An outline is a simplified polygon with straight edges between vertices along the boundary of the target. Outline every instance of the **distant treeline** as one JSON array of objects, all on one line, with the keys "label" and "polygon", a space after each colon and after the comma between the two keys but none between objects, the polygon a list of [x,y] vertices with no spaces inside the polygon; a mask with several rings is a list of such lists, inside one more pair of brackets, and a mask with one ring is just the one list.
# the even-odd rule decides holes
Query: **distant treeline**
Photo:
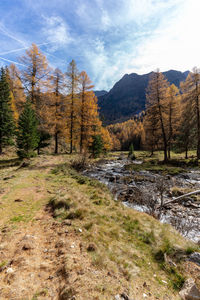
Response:
[{"label": "distant treeline", "polygon": [[164,154],[164,160],[167,161],[170,157],[170,153],[172,149],[178,152],[185,152],[185,157],[188,158],[188,150],[196,150],[197,159],[200,159],[200,75],[200,69],[194,68],[192,72],[189,73],[185,81],[180,83],[180,91],[173,83],[171,86],[162,73],[159,71],[152,73],[146,92],[146,110],[132,120],[108,126],[108,129],[112,137],[114,150],[128,150],[132,143],[136,149],[143,149],[148,150],[152,153],[157,150],[163,150]]}]

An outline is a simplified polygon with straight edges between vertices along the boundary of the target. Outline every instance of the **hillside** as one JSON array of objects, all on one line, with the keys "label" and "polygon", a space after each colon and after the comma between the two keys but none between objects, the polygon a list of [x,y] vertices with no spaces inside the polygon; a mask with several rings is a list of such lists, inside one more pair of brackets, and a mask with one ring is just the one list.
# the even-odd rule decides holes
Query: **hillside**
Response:
[{"label": "hillside", "polygon": [[162,300],[167,299],[180,299],[178,292],[182,283],[183,274],[194,264],[177,259],[177,267],[174,271],[161,263],[160,259],[156,258],[158,253],[186,253],[192,250],[193,244],[185,240],[168,225],[163,225],[153,218],[147,215],[125,207],[120,203],[115,201],[106,187],[97,181],[86,178],[70,167],[70,157],[65,155],[52,156],[48,155],[34,158],[22,167],[16,165],[20,162],[15,158],[5,158],[1,160],[0,179],[1,188],[0,199],[1,218],[0,222],[1,232],[0,267],[1,299],[62,299],[90,300],[98,299],[103,300],[120,299],[117,295],[121,294],[128,295],[126,299],[135,299],[140,300],[145,298]]},{"label": "hillside", "polygon": [[[100,113],[103,120],[105,124],[109,124],[113,123],[120,122],[130,119],[134,115],[140,112],[145,109],[145,103],[146,99],[145,96],[146,90],[151,73],[140,75],[133,73],[131,74],[125,74],[113,87],[109,92],[103,95],[97,94],[98,98],[98,102],[100,109]],[[183,73],[175,70],[171,70],[163,73],[171,84],[173,83],[177,86],[179,86],[180,82],[185,80],[189,72],[187,71]]]}]

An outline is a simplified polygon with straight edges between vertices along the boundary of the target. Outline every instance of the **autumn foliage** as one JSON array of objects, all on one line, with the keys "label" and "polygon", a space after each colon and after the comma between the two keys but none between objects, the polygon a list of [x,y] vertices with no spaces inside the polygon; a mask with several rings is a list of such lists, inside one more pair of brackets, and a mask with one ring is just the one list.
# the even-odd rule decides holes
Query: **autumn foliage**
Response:
[{"label": "autumn foliage", "polygon": [[[32,45],[19,60],[23,67],[20,71],[13,63],[4,71],[8,88],[7,91],[9,99],[10,113],[12,110],[13,119],[18,127],[25,107],[28,101],[35,113],[37,120],[37,127],[38,135],[41,139],[37,145],[48,145],[48,143],[43,143],[43,139],[51,136],[54,144],[54,153],[59,153],[60,147],[69,153],[78,152],[89,151],[94,137],[100,135],[102,139],[104,151],[110,150],[112,142],[108,130],[102,127],[102,124],[99,118],[97,99],[92,89],[94,87],[89,77],[85,71],[79,72],[74,59],[69,64],[65,73],[58,69],[53,70],[48,64],[46,57],[36,45]],[[21,139],[23,145],[23,133]]]}]

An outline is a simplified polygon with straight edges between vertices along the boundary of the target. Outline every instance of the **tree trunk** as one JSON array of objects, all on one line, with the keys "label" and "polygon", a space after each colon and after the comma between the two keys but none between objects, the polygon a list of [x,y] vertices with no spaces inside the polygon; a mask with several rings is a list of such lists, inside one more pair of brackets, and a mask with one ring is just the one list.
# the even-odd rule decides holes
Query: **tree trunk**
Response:
[{"label": "tree trunk", "polygon": [[0,131],[0,155],[1,155],[3,151],[2,146],[2,131]]},{"label": "tree trunk", "polygon": [[70,154],[72,154],[73,148],[73,113],[71,113],[71,121],[70,136]]},{"label": "tree trunk", "polygon": [[57,154],[58,152],[58,133],[56,130],[55,137],[55,148],[54,153]]},{"label": "tree trunk", "polygon": [[73,88],[74,84],[74,79],[72,82],[72,88],[71,103],[71,113],[70,120],[71,118],[70,122],[71,120],[70,133],[70,154],[72,154],[73,150],[73,138],[74,122],[74,86]]},{"label": "tree trunk", "polygon": [[81,111],[81,121],[80,136],[80,153],[82,153],[83,149],[84,132],[84,108],[85,96],[84,94],[85,92],[83,88],[82,96]]},{"label": "tree trunk", "polygon": [[168,147],[168,159],[172,158],[171,157],[171,148],[170,150],[171,146],[169,142]]},{"label": "tree trunk", "polygon": [[163,120],[163,117],[161,108],[160,97],[158,89],[158,86],[157,89],[157,99],[159,112],[159,116],[161,125],[162,135],[164,147],[164,161],[166,162],[168,161],[167,152],[167,141],[165,131]]},{"label": "tree trunk", "polygon": [[179,202],[179,201],[184,199],[186,197],[196,194],[200,194],[200,190],[196,190],[196,191],[185,194],[177,197],[172,200],[166,202],[166,204],[165,202],[163,206],[166,206],[167,204],[176,203],[174,202]]},{"label": "tree trunk", "polygon": [[167,146],[168,145],[164,144],[164,162],[167,162],[168,160],[167,150]]},{"label": "tree trunk", "polygon": [[154,150],[152,146],[151,152],[151,156],[153,156],[154,152]]},{"label": "tree trunk", "polygon": [[[196,102],[197,118],[197,133],[198,137],[196,138],[198,138],[197,145],[197,159],[200,159],[200,122],[199,107],[199,101],[198,94],[197,94],[196,98]],[[198,85],[197,88],[198,90]]]},{"label": "tree trunk", "polygon": [[186,145],[185,152],[185,159],[188,159],[188,147]]}]

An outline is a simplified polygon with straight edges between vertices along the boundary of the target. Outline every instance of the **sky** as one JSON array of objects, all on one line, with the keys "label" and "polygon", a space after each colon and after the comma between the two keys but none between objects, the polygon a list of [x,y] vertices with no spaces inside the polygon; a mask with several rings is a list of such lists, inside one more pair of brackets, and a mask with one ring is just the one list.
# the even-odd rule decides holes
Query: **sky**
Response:
[{"label": "sky", "polygon": [[0,65],[4,66],[14,62],[21,68],[18,58],[35,42],[47,58],[51,68],[60,68],[63,72],[67,72],[67,67],[71,60],[75,60],[80,71],[85,70],[95,85],[95,90],[110,90],[115,83],[125,74],[135,73],[142,74],[150,72],[159,68],[161,72],[173,69],[182,71],[191,70],[195,66],[200,66],[200,19],[199,15],[200,9],[200,0],[0,0]]}]

